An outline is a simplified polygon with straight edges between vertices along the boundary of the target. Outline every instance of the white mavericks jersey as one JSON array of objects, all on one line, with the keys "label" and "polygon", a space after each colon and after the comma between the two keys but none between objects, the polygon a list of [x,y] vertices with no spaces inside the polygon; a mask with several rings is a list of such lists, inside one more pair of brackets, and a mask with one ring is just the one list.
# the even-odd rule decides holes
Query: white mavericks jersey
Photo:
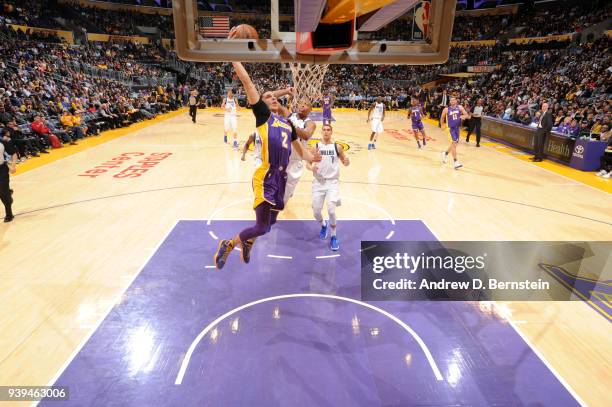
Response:
[{"label": "white mavericks jersey", "polygon": [[371,116],[372,120],[381,120],[383,116],[384,108],[384,104],[382,103],[376,103],[373,111]]},{"label": "white mavericks jersey", "polygon": [[237,114],[236,98],[226,98],[225,103],[225,115],[236,116]]},{"label": "white mavericks jersey", "polygon": [[317,142],[317,148],[321,155],[322,159],[320,162],[315,164],[318,168],[315,174],[315,178],[320,181],[335,179],[336,181],[339,177],[340,169],[340,161],[337,148],[339,148],[335,142],[331,142],[329,145],[322,142]]},{"label": "white mavericks jersey", "polygon": [[258,131],[255,131],[253,134],[254,138],[253,149],[254,163],[257,168],[261,166],[262,164],[262,141]]},{"label": "white mavericks jersey", "polygon": [[[297,113],[292,113],[289,118],[295,127],[304,130],[307,124],[311,119],[307,118],[302,120]],[[301,161],[302,159],[295,149],[292,149],[290,156],[290,161]],[[298,137],[299,142],[302,143],[302,148],[308,148],[308,141],[302,139]]]}]

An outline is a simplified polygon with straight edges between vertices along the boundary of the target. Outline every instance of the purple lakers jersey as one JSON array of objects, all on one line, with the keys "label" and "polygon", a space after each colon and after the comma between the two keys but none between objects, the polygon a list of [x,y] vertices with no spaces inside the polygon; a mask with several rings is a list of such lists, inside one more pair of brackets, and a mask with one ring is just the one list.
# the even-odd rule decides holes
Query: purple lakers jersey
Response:
[{"label": "purple lakers jersey", "polygon": [[261,99],[252,107],[256,118],[256,126],[261,142],[261,164],[254,173],[252,182],[255,198],[253,206],[255,208],[263,202],[269,202],[275,210],[282,210],[284,206],[284,194],[287,178],[286,172],[291,153],[292,141],[298,138],[295,130],[286,118],[271,112],[265,103]]},{"label": "purple lakers jersey", "polygon": [[271,114],[266,122],[257,128],[259,134],[262,142],[262,163],[269,167],[278,169],[282,171],[286,169],[291,154],[292,128],[287,119],[281,116],[275,114]]},{"label": "purple lakers jersey", "polygon": [[413,124],[420,124],[422,119],[421,116],[421,107],[419,106],[415,106],[417,107],[411,107],[411,119]]},{"label": "purple lakers jersey", "polygon": [[458,105],[454,108],[450,106],[448,107],[447,118],[448,126],[452,128],[457,128],[460,126],[461,122],[461,113],[460,106]]},{"label": "purple lakers jersey", "polygon": [[324,97],[323,100],[323,114],[324,118],[329,119],[331,118],[331,98],[329,97]]}]

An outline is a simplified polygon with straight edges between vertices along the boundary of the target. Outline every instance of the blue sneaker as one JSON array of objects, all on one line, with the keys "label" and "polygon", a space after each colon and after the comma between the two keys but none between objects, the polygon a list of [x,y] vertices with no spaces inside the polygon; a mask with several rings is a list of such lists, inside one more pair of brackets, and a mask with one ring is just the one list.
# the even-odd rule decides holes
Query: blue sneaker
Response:
[{"label": "blue sneaker", "polygon": [[228,256],[234,248],[233,240],[220,240],[217,250],[214,257],[214,262],[217,269],[222,269],[226,262]]},{"label": "blue sneaker", "polygon": [[325,223],[321,228],[320,232],[319,237],[321,240],[325,240],[326,239],[328,235],[329,225],[327,221],[325,221]]},{"label": "blue sneaker", "polygon": [[331,237],[330,246],[331,250],[334,251],[338,251],[339,249],[339,242],[337,236],[336,237],[335,235]]},{"label": "blue sneaker", "polygon": [[368,145],[368,150],[371,150],[372,149],[372,145],[370,142]]},{"label": "blue sneaker", "polygon": [[372,149],[376,149],[375,143],[372,144]]},{"label": "blue sneaker", "polygon": [[241,257],[243,261],[243,262],[248,264],[250,260],[250,255],[255,239],[253,238],[254,239],[250,239],[245,242],[241,242]]},{"label": "blue sneaker", "polygon": [[224,143],[227,143],[227,135],[224,135]]},{"label": "blue sneaker", "polygon": [[233,146],[236,150],[239,146],[237,141],[235,140],[234,139]]}]

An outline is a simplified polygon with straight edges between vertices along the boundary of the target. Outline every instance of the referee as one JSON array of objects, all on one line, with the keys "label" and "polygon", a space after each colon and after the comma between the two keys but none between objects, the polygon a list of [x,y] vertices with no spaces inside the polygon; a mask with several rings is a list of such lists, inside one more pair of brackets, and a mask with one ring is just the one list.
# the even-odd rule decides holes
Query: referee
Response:
[{"label": "referee", "polygon": [[4,222],[6,223],[11,222],[14,218],[12,211],[12,191],[9,184],[10,180],[9,173],[14,174],[16,171],[16,166],[17,156],[16,149],[10,138],[10,133],[8,129],[3,129],[1,133],[0,144],[0,198],[5,208],[5,215]]},{"label": "referee", "polygon": [[197,97],[198,93],[197,90],[194,90],[190,92],[189,103],[189,115],[191,116],[193,124],[194,123],[196,123],[197,108],[197,104],[198,102]]},{"label": "referee", "polygon": [[466,140],[469,143],[470,136],[473,131],[475,131],[476,137],[476,143],[477,141],[476,147],[480,147],[481,133],[481,120],[483,112],[483,99],[481,98],[477,100],[476,106],[475,106],[471,115],[471,121]]}]

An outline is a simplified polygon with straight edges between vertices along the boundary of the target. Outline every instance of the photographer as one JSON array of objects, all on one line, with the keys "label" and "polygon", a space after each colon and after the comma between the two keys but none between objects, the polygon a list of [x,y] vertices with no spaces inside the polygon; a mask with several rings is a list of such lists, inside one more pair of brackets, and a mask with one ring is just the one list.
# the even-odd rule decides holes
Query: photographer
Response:
[{"label": "photographer", "polygon": [[12,211],[12,205],[13,201],[12,196],[12,191],[10,188],[10,178],[9,173],[13,175],[16,171],[17,156],[16,149],[10,138],[10,131],[7,129],[2,129],[0,141],[0,199],[5,208],[5,214],[4,223],[11,222],[14,218]]}]

